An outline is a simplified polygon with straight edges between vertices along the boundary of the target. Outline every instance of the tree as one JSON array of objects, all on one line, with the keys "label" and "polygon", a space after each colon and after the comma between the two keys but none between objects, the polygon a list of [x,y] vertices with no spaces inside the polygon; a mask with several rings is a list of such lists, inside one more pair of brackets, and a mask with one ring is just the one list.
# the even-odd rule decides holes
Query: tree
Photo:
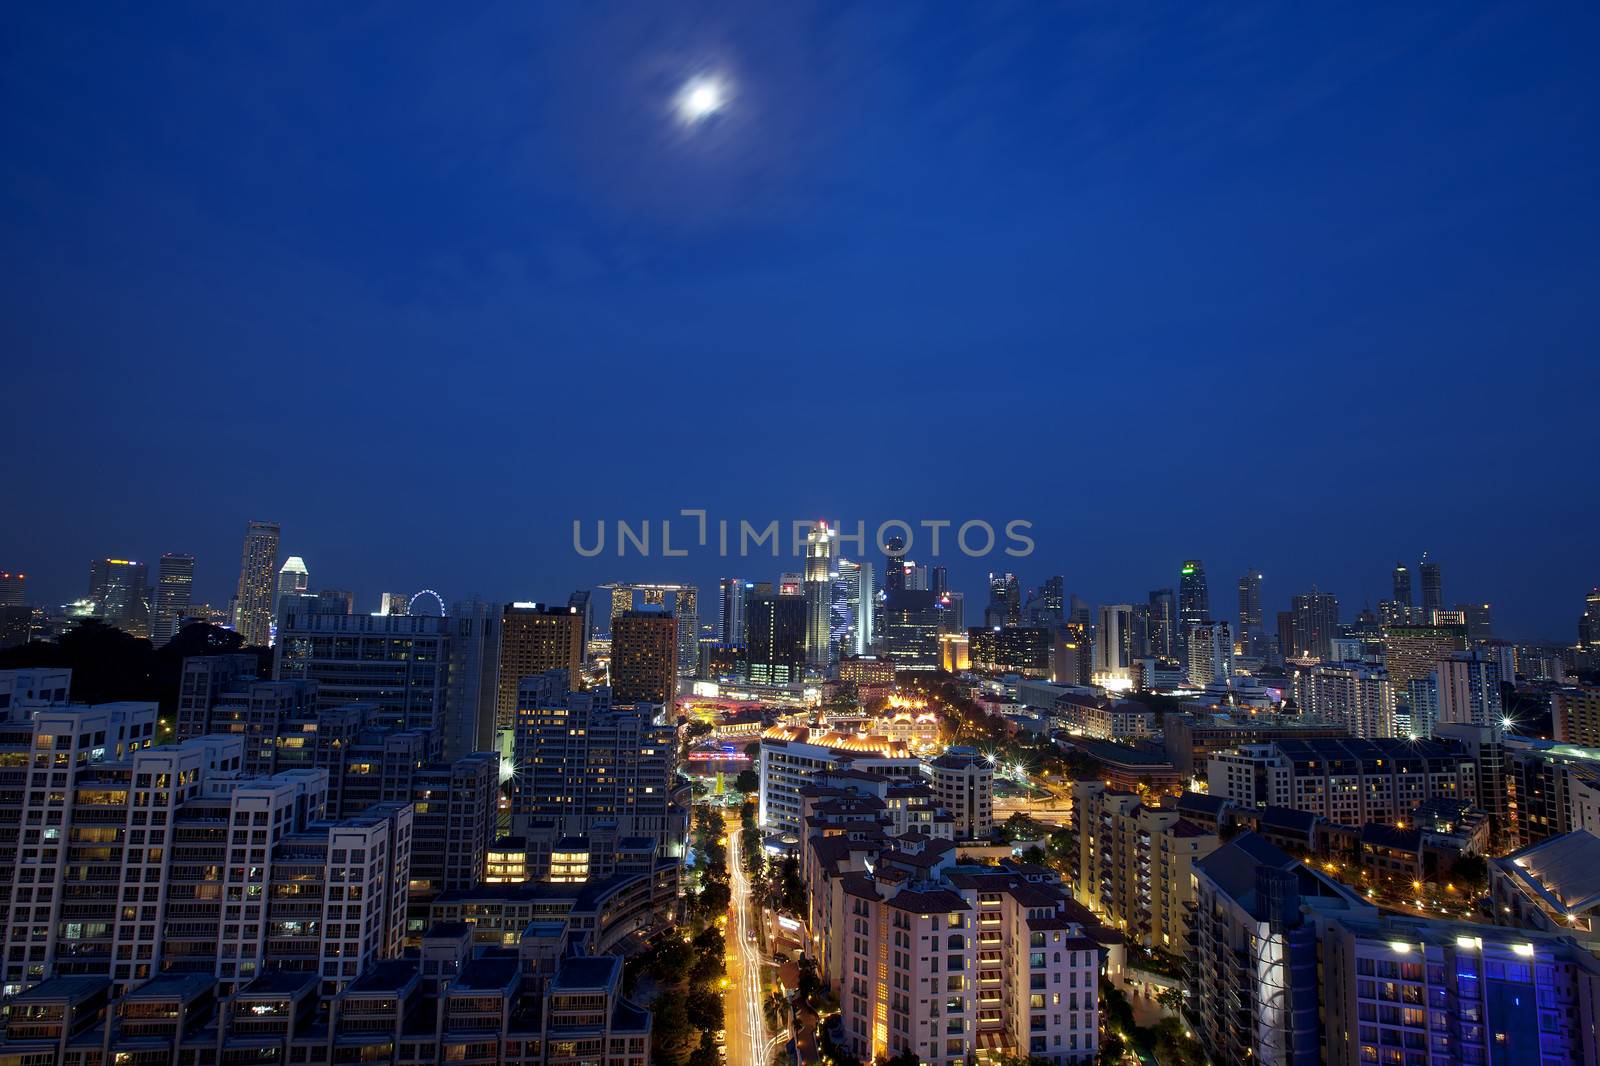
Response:
[{"label": "tree", "polygon": [[1115,1033],[1107,1033],[1100,1043],[1099,1062],[1104,1066],[1115,1066],[1120,1063],[1126,1049],[1126,1043],[1124,1039]]},{"label": "tree", "polygon": [[745,769],[738,774],[735,781],[735,787],[738,791],[748,794],[757,792],[760,787],[760,778],[758,772],[753,769]]},{"label": "tree", "polygon": [[916,1053],[910,1050],[906,1050],[890,1058],[878,1060],[882,1066],[920,1066],[920,1058]]}]

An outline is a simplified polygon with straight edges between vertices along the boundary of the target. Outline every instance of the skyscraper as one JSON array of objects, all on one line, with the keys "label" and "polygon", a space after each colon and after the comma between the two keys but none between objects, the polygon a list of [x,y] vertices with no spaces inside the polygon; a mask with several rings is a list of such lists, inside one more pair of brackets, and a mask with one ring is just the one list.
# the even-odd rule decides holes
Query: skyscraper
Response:
[{"label": "skyscraper", "polygon": [[1179,622],[1184,629],[1209,619],[1209,598],[1206,577],[1201,560],[1192,559],[1184,562],[1180,571],[1180,584],[1178,594],[1178,604]]},{"label": "skyscraper", "polygon": [[149,621],[149,594],[146,564],[134,560],[105,558],[91,562],[90,590],[89,596],[106,622],[137,636],[147,636]]},{"label": "skyscraper", "polygon": [[1292,651],[1285,649],[1285,656],[1300,658],[1310,657],[1325,662],[1332,658],[1332,641],[1337,632],[1339,607],[1337,599],[1330,594],[1321,594],[1314,585],[1310,592],[1292,597],[1293,630],[1294,646]]},{"label": "skyscraper", "polygon": [[1420,567],[1422,621],[1426,624],[1434,624],[1433,612],[1443,609],[1442,583],[1439,563],[1429,561],[1425,552]]},{"label": "skyscraper", "polygon": [[671,705],[675,702],[679,642],[674,615],[658,610],[630,610],[613,619],[610,675],[612,694],[616,704],[628,704],[644,702]]},{"label": "skyscraper", "polygon": [[[298,556],[289,556],[278,573],[272,611],[275,622],[285,597],[297,597],[307,594],[309,586],[309,574],[304,560]],[[382,613],[402,613],[385,611]]]},{"label": "skyscraper", "polygon": [[804,597],[789,595],[761,595],[751,597],[747,604],[746,644],[741,656],[743,671],[751,684],[777,686],[795,684],[802,680],[805,662],[808,612]]},{"label": "skyscraper", "polygon": [[1132,631],[1133,614],[1131,604],[1101,605],[1099,617],[1099,624],[1094,643],[1095,683],[1109,685],[1130,681],[1133,660]]},{"label": "skyscraper", "polygon": [[235,602],[234,628],[243,636],[247,645],[266,645],[272,639],[274,580],[280,534],[279,524],[252,520],[248,525],[243,545],[240,571]]},{"label": "skyscraper", "polygon": [[1407,567],[1397,562],[1393,572],[1393,602],[1408,610],[1414,605],[1411,574]]},{"label": "skyscraper", "polygon": [[829,662],[832,644],[831,637],[832,577],[837,540],[835,534],[823,523],[819,523],[807,533],[805,552],[804,589],[807,613],[806,643],[808,663],[814,667],[825,668]]},{"label": "skyscraper", "polygon": [[679,586],[675,591],[673,612],[676,624],[676,674],[681,677],[693,677],[698,668],[699,654],[699,624],[697,604],[697,586]]},{"label": "skyscraper", "polygon": [[1202,687],[1217,682],[1227,682],[1233,675],[1233,640],[1229,624],[1224,621],[1209,621],[1192,626],[1188,633],[1187,677],[1191,684]]},{"label": "skyscraper", "polygon": [[1176,595],[1170,587],[1150,591],[1148,597],[1150,608],[1150,619],[1148,631],[1148,642],[1151,653],[1161,658],[1172,659],[1178,657],[1177,619]]},{"label": "skyscraper", "polygon": [[1239,579],[1238,585],[1239,599],[1239,637],[1244,638],[1262,634],[1264,620],[1261,593],[1263,575],[1258,571],[1252,569]]},{"label": "skyscraper", "polygon": [[[861,626],[860,610],[863,564],[842,558],[837,561],[837,568],[832,585],[832,600],[830,610],[831,639],[838,658],[864,653],[858,645],[858,636]],[[870,566],[867,571],[870,580]]]},{"label": "skyscraper", "polygon": [[1011,573],[998,574],[989,573],[990,598],[988,606],[985,611],[984,624],[988,626],[1021,624],[1021,602],[1019,581],[1016,575]]},{"label": "skyscraper", "polygon": [[499,679],[497,685],[495,724],[497,730],[510,730],[515,724],[519,681],[555,670],[566,672],[568,686],[577,690],[582,684],[581,668],[584,643],[582,617],[574,608],[550,606],[531,602],[518,602],[503,607],[500,618]]},{"label": "skyscraper", "polygon": [[158,564],[158,575],[150,628],[150,638],[156,647],[162,647],[176,635],[182,619],[191,607],[195,557],[189,554],[164,553]]},{"label": "skyscraper", "polygon": [[720,595],[718,635],[721,643],[732,646],[742,645],[745,640],[747,598],[752,588],[752,584],[736,576],[720,579],[719,588]]},{"label": "skyscraper", "polygon": [[1484,727],[1499,727],[1504,716],[1499,660],[1470,651],[1450,655],[1438,661],[1435,668],[1439,724],[1463,724]]},{"label": "skyscraper", "polygon": [[906,545],[904,538],[898,535],[893,535],[884,542],[886,551],[884,587],[886,593],[892,594],[905,589],[904,560]]},{"label": "skyscraper", "polygon": [[1585,609],[1579,621],[1579,644],[1586,648],[1600,648],[1600,587],[1596,587],[1586,596]]},{"label": "skyscraper", "polygon": [[446,702],[447,713],[443,744],[444,758],[454,760],[473,752],[496,750],[498,688],[503,606],[474,597],[470,600],[451,603],[449,614],[450,639]]},{"label": "skyscraper", "polygon": [[26,574],[20,572],[0,571],[0,606],[14,606],[19,607],[26,604]]}]

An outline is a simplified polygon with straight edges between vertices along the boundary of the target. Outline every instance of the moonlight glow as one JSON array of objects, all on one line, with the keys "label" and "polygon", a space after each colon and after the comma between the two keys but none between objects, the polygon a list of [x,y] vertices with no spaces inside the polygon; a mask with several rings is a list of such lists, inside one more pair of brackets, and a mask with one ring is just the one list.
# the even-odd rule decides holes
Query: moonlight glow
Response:
[{"label": "moonlight glow", "polygon": [[695,125],[720,112],[725,108],[728,98],[727,88],[721,80],[711,77],[702,77],[691,81],[683,86],[676,98],[676,107],[681,121],[688,125]]}]

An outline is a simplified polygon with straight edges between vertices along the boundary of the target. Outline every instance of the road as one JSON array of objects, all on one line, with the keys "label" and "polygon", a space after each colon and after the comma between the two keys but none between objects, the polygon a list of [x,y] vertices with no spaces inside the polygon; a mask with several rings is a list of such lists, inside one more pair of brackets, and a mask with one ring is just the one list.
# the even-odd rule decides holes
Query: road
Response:
[{"label": "road", "polygon": [[737,811],[725,813],[731,895],[729,920],[727,924],[727,974],[729,985],[725,1002],[729,1066],[767,1066],[771,1056],[772,1036],[768,1031],[763,1006],[762,958],[757,933],[759,918],[752,905],[750,882],[743,868],[740,840],[743,831]]}]

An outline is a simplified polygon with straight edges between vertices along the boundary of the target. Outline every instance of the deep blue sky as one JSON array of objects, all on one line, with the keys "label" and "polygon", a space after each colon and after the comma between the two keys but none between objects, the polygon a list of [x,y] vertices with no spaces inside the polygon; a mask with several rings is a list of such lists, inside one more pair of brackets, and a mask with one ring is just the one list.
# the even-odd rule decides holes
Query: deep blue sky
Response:
[{"label": "deep blue sky", "polygon": [[[1388,568],[1427,549],[1444,562],[1446,600],[1491,599],[1505,635],[1570,639],[1584,591],[1600,580],[1600,476],[1595,447],[1600,82],[1594,5],[994,5],[618,4],[390,5],[28,5],[9,12],[0,49],[0,324],[6,468],[0,567],[29,569],[39,600],[82,595],[93,555],[195,551],[201,595],[225,602],[247,518],[277,519],[317,585],[353,587],[368,610],[384,588],[548,600],[592,581],[775,572],[773,562],[578,560],[569,544],[572,519],[668,517],[695,505],[727,518],[1030,518],[1039,549],[1017,567],[1028,585],[1055,571],[1092,602],[1140,597],[1198,554],[1227,613],[1246,564],[1267,571],[1269,610],[1315,581],[1356,609],[1387,594]],[[718,73],[735,87],[728,111],[693,131],[674,122],[671,95],[696,72]],[[986,563],[951,562],[975,602]]]}]

